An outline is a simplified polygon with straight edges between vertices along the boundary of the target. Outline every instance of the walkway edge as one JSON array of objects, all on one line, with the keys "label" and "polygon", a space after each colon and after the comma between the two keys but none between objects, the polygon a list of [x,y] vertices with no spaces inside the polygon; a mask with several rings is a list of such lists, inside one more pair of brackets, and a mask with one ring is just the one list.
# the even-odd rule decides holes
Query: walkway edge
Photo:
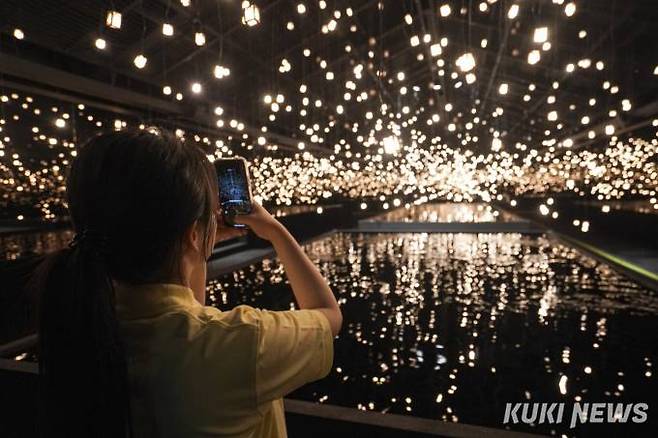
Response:
[{"label": "walkway edge", "polygon": [[542,436],[533,434],[458,423],[454,423],[403,415],[359,410],[355,408],[351,408],[285,398],[284,403],[286,412],[296,414],[323,418],[338,421],[348,422],[394,429],[402,432],[412,432],[444,437],[477,438],[485,436],[489,438],[530,438]]}]

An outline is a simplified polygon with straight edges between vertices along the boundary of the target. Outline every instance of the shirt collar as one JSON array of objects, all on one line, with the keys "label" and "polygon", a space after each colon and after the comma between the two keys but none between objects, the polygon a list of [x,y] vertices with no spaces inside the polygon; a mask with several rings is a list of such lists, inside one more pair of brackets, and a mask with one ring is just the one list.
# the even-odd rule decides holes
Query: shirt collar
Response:
[{"label": "shirt collar", "polygon": [[115,303],[117,316],[121,319],[136,319],[156,316],[165,313],[169,310],[176,308],[192,308],[202,306],[195,298],[192,290],[188,287],[177,284],[158,283],[154,284],[135,285],[119,284],[115,285]]}]

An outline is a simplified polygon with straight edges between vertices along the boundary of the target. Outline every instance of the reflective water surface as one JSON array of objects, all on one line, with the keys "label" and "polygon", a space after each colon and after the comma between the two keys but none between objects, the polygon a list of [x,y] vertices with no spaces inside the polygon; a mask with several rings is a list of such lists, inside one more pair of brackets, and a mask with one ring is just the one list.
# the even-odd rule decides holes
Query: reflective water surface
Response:
[{"label": "reflective water surface", "polygon": [[517,220],[513,215],[505,212],[499,212],[489,205],[482,203],[428,203],[426,204],[405,206],[377,216],[367,220],[381,222],[434,222],[449,223],[458,222],[463,223],[486,222],[505,222]]},{"label": "reflective water surface", "polygon": [[53,230],[51,231],[40,231],[0,235],[0,260],[12,260],[31,255],[39,255],[65,248],[72,239],[74,234],[72,230]]},{"label": "reflective water surface", "polygon": [[[344,316],[343,330],[336,340],[334,368],[328,377],[298,390],[291,397],[337,405],[501,428],[506,402],[651,402],[655,391],[654,368],[658,335],[658,300],[655,293],[633,283],[607,267],[545,237],[533,237],[516,234],[337,234],[305,245],[306,251],[328,278],[341,304]],[[276,260],[266,260],[209,282],[209,302],[224,310],[240,303],[271,309],[287,309],[295,306],[281,266]],[[540,425],[524,429],[541,433],[577,434],[580,429],[569,429],[568,420],[562,425]]]}]

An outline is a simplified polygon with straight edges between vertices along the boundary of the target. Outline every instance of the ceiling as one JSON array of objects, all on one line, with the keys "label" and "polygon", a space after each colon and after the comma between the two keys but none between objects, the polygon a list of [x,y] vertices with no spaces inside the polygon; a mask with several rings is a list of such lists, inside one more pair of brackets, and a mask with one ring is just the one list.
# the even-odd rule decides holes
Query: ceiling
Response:
[{"label": "ceiling", "polygon": [[[573,16],[565,14],[567,2],[542,0],[506,1],[327,1],[257,1],[261,23],[252,27],[241,24],[241,2],[225,0],[192,0],[189,7],[179,0],[62,1],[6,0],[0,4],[2,51],[110,84],[176,102],[175,93],[183,93],[182,103],[193,114],[203,108],[209,113],[219,104],[227,123],[232,117],[251,127],[330,151],[341,140],[357,151],[395,131],[406,142],[411,134],[402,124],[457,147],[487,150],[494,135],[510,143],[535,143],[553,139],[557,142],[585,131],[582,116],[589,116],[590,127],[611,120],[624,127],[637,121],[632,111],[611,117],[609,111],[620,106],[623,99],[629,99],[634,111],[654,101],[658,87],[654,72],[656,47],[655,8],[651,1],[578,0]],[[455,61],[469,51],[476,61],[471,85]],[[104,24],[109,10],[122,12],[122,28],[113,30]],[[547,26],[549,49],[532,41],[535,28]],[[286,101],[276,113],[263,100],[266,95],[283,95]],[[230,76],[216,80],[212,69],[218,64],[230,68]],[[132,60],[140,53],[149,59],[145,68],[137,69]],[[528,64],[528,54],[536,49],[542,58],[534,65]],[[173,25],[174,36],[162,35],[163,22]],[[203,46],[195,45],[195,32],[202,32],[207,40]],[[26,37],[20,41],[12,36],[13,29],[19,27]],[[96,38],[107,40],[105,51],[94,47]],[[510,6],[519,5],[517,17],[509,19]],[[322,29],[334,19],[336,30],[324,33]],[[284,58],[290,66],[290,72],[278,71]],[[203,90],[197,95],[190,88],[197,81]],[[162,86],[172,86],[172,96],[163,95]],[[441,55],[431,54],[434,43],[441,46]],[[557,121],[546,118],[549,111],[557,111]],[[442,14],[441,5],[450,5],[450,15]],[[358,80],[353,69],[360,65],[364,67]],[[416,47],[410,42],[415,35],[421,40]],[[571,74],[566,69],[570,62],[576,66]],[[507,94],[501,94],[501,84],[507,84]],[[298,4],[303,4],[306,12],[299,14]],[[618,93],[609,92],[616,85]]]}]

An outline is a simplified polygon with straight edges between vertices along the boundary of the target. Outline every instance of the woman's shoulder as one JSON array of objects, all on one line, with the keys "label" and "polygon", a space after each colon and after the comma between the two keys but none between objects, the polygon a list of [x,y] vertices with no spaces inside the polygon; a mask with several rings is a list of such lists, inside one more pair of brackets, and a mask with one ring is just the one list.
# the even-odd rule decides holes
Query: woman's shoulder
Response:
[{"label": "woman's shoulder", "polygon": [[263,310],[247,305],[239,305],[229,310],[222,310],[209,306],[204,306],[200,311],[198,317],[207,323],[219,325],[228,328],[246,328],[250,327],[257,328],[260,323]]}]

